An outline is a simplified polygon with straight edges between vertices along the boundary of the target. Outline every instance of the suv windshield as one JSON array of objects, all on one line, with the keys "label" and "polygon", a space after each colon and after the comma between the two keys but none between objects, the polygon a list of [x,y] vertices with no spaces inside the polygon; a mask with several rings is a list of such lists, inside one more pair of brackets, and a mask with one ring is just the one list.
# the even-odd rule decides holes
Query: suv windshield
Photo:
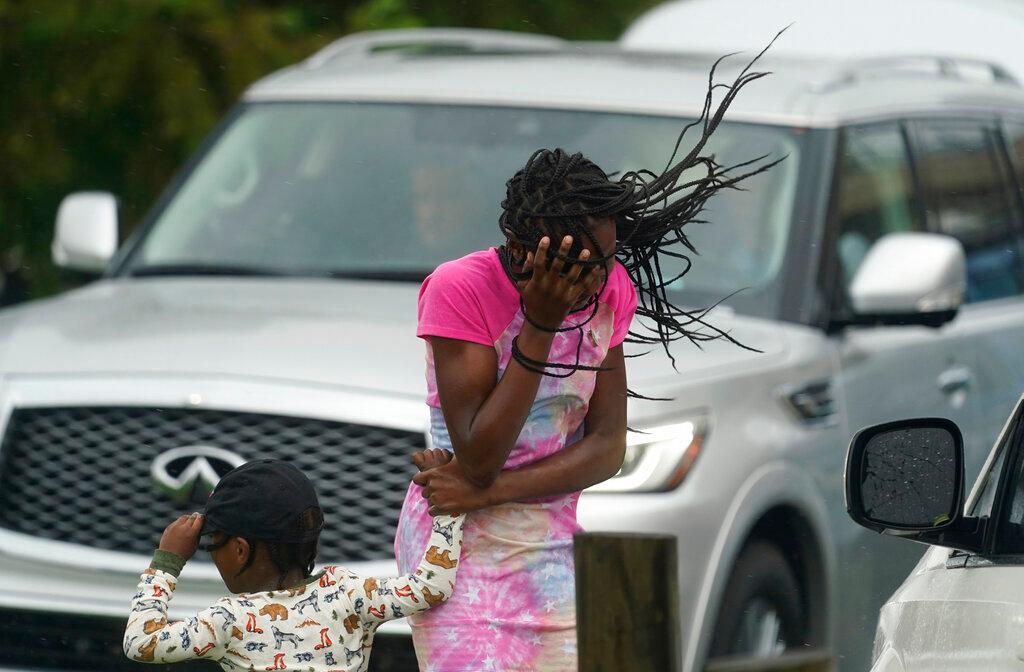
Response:
[{"label": "suv windshield", "polygon": [[[500,243],[497,223],[505,182],[537,148],[558,146],[587,155],[606,171],[664,167],[684,119],[600,112],[416,104],[305,102],[248,104],[241,108],[169,199],[119,272],[123,274],[261,274],[419,280],[443,261]],[[726,165],[764,155],[789,157],[771,171],[750,180],[745,191],[728,191],[713,199],[703,217],[714,224],[692,224],[687,231],[700,253],[689,273],[677,283],[677,302],[700,306],[746,289],[728,302],[743,313],[765,314],[766,293],[774,294],[790,228],[800,157],[800,131],[779,126],[723,123],[707,149]],[[675,268],[664,268],[664,277],[673,277]]]}]

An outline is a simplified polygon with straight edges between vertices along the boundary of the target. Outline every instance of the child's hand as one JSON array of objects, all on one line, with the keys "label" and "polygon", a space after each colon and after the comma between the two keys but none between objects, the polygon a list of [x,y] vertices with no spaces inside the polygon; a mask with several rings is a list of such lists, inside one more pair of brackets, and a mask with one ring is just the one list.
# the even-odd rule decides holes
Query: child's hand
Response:
[{"label": "child's hand", "polygon": [[449,451],[442,449],[427,449],[413,453],[412,460],[413,464],[422,472],[444,465],[452,460],[452,455]]},{"label": "child's hand", "polygon": [[203,523],[203,516],[197,512],[179,517],[167,526],[160,540],[159,549],[173,553],[187,560],[191,558],[197,550],[201,528]]}]

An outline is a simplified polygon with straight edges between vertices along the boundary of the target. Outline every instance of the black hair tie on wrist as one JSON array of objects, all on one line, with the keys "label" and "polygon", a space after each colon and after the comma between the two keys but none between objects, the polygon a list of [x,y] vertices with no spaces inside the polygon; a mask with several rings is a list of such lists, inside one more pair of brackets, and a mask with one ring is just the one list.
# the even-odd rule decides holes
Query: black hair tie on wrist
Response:
[{"label": "black hair tie on wrist", "polygon": [[[511,357],[529,371],[551,377],[560,378],[567,378],[571,376],[577,371],[603,371],[610,370],[605,367],[583,365],[579,363],[582,337],[577,347],[576,364],[565,364],[532,359],[523,353],[518,346],[518,335],[512,339],[511,350]],[[560,369],[565,372],[554,372],[547,369]]]},{"label": "black hair tie on wrist", "polygon": [[599,308],[596,294],[588,300],[589,301],[574,312],[577,313],[590,308],[590,313],[584,321],[564,327],[551,328],[536,322],[530,317],[526,310],[525,303],[520,295],[520,309],[524,316],[525,321],[538,330],[548,333],[562,333],[581,329],[588,324],[595,318]]}]

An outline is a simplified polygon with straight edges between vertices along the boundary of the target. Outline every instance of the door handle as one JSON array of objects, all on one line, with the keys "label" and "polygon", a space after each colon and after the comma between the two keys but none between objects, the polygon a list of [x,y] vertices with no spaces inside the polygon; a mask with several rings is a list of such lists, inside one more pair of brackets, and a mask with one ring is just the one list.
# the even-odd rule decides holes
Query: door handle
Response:
[{"label": "door handle", "polygon": [[955,393],[966,389],[970,387],[973,377],[971,370],[967,367],[956,367],[947,370],[940,374],[938,378],[938,385],[942,392],[947,395],[951,395]]}]

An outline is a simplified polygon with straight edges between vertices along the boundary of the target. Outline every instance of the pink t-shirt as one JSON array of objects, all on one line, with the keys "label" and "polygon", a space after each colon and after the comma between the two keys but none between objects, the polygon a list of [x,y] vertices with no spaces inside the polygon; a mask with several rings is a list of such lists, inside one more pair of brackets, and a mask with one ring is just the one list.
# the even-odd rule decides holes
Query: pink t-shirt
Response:
[{"label": "pink t-shirt", "polygon": [[[518,334],[522,319],[519,293],[505,272],[495,248],[489,248],[440,265],[424,282],[419,293],[417,336],[424,338],[432,336],[446,337],[496,347],[500,361],[499,374],[504,370],[510,354],[511,338]],[[616,261],[600,299],[598,315],[584,327],[584,350],[581,364],[599,365],[608,350],[621,344],[626,336],[637,305],[636,291],[624,267]],[[576,345],[579,339],[579,331],[559,333],[548,361],[571,364],[575,362]],[[428,405],[439,407],[431,352],[428,346]],[[585,321],[590,310],[568,316],[562,327]],[[561,345],[571,346],[569,352],[561,352]]]}]

